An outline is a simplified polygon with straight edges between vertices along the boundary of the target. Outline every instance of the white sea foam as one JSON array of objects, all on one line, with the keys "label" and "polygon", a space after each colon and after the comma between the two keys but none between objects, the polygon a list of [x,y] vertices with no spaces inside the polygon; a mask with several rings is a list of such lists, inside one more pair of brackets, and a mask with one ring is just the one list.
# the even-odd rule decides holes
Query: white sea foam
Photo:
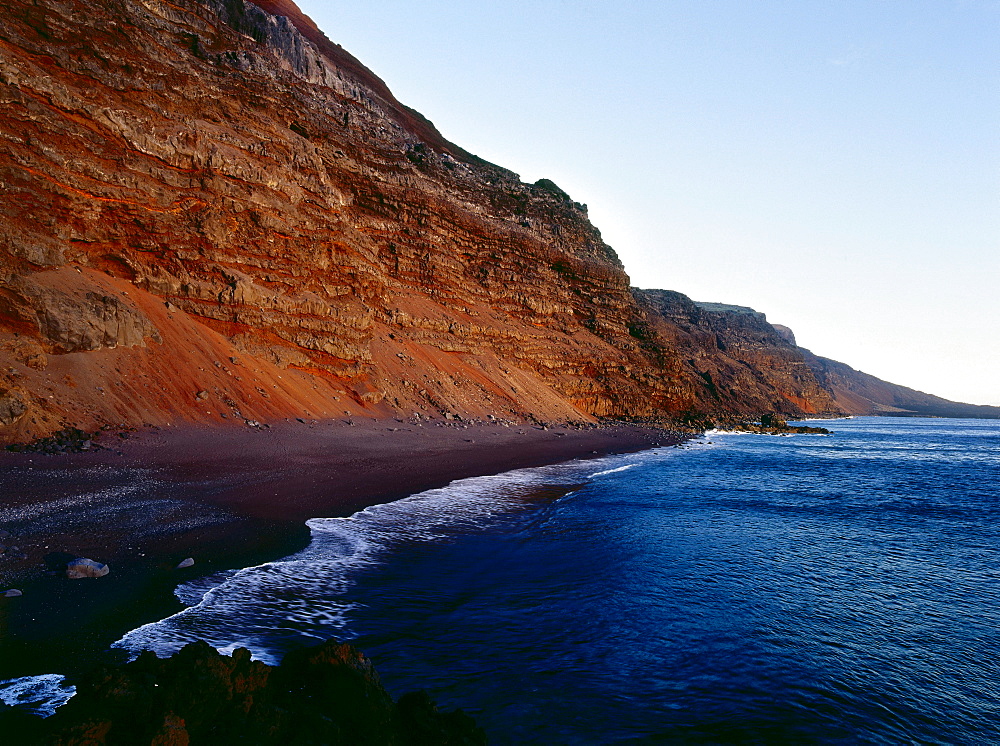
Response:
[{"label": "white sea foam", "polygon": [[386,563],[394,551],[404,547],[450,540],[453,536],[484,530],[497,521],[532,507],[525,498],[540,487],[561,484],[574,485],[592,478],[626,470],[668,449],[566,463],[461,480],[390,503],[371,506],[347,518],[317,518],[307,521],[313,538],[307,548],[280,561],[213,575],[180,586],[175,595],[190,607],[166,619],[133,630],[114,645],[135,654],[146,649],[169,656],[191,641],[205,640],[218,649],[229,653],[238,647],[247,647],[256,659],[275,664],[287,646],[310,639],[350,638],[349,617],[354,606],[345,596],[360,571]]},{"label": "white sea foam", "polygon": [[220,585],[233,576],[238,570],[225,570],[181,584],[175,590],[175,597],[186,606],[192,606],[200,602],[208,591]]},{"label": "white sea foam", "polygon": [[631,463],[619,467],[596,472],[588,476],[591,478],[603,476],[628,470],[638,466],[638,463]]},{"label": "white sea foam", "polygon": [[0,700],[11,706],[20,705],[28,712],[46,717],[52,715],[56,709],[67,702],[76,692],[76,687],[65,684],[65,677],[59,674],[45,674],[0,681]]}]

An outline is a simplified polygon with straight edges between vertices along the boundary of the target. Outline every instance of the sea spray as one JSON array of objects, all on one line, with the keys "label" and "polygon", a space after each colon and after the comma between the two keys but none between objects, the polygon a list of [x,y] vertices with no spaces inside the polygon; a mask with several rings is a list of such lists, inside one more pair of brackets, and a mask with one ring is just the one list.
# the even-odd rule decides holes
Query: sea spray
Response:
[{"label": "sea spray", "polygon": [[43,675],[23,677],[0,681],[0,701],[10,706],[19,706],[27,712],[45,717],[49,716],[75,694],[76,687],[65,683],[65,677],[59,674],[47,674]]}]

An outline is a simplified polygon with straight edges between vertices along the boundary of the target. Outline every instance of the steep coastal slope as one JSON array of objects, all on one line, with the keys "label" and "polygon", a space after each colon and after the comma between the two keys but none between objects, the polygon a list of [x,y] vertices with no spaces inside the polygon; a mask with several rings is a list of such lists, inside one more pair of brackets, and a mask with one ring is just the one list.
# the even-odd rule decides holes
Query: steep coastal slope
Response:
[{"label": "steep coastal slope", "polygon": [[[793,331],[787,327],[768,323],[765,315],[750,308],[725,304],[694,302],[682,294],[670,291],[633,289],[634,294],[672,346],[698,370],[718,404],[717,412],[738,411],[743,407],[765,411],[770,401],[783,400],[799,403],[804,410],[819,403],[826,411],[854,415],[918,416],[972,418],[1000,418],[1000,407],[959,403],[891,383],[854,369],[843,363],[820,357],[797,345]],[[717,385],[715,381],[733,381],[735,385]],[[769,397],[753,399],[760,392],[769,392]]]},{"label": "steep coastal slope", "polygon": [[850,410],[799,351],[759,317],[701,308],[678,294],[632,291],[620,261],[579,205],[549,180],[531,184],[448,143],[425,118],[397,102],[383,82],[323,34],[287,0],[252,4],[238,0],[10,0],[0,28],[0,441],[24,441],[69,426],[259,422],[289,417],[398,416],[576,420],[597,416],[654,417],[832,414]]},{"label": "steep coastal slope", "polygon": [[806,361],[818,381],[833,394],[835,404],[847,413],[865,415],[914,416],[996,419],[1000,417],[1000,407],[956,402],[884,381],[864,372],[858,371],[843,363],[817,356],[806,350],[802,350]]},{"label": "steep coastal slope", "polygon": [[709,408],[712,412],[742,414],[773,411],[793,414],[806,413],[832,414],[843,411],[834,401],[830,393],[817,382],[802,353],[786,335],[767,322],[765,315],[745,307],[695,302],[682,294],[672,291],[635,289],[634,295],[646,312],[649,325],[642,331],[655,339],[661,347],[673,349],[700,379],[711,404]]}]

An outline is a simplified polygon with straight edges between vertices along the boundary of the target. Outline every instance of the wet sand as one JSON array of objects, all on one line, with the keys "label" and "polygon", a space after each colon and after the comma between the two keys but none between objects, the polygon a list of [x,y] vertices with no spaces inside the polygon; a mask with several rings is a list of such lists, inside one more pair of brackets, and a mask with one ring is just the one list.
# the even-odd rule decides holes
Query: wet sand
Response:
[{"label": "wet sand", "polygon": [[[177,583],[222,570],[258,564],[290,554],[308,544],[307,518],[347,516],[372,504],[390,501],[461,478],[676,443],[686,436],[658,429],[629,426],[513,425],[443,421],[382,420],[288,422],[259,429],[150,428],[123,438],[108,432],[97,441],[104,449],[87,453],[56,455],[0,453],[0,528],[13,535],[0,541],[21,548],[27,559],[0,558],[0,591],[15,586],[25,594],[18,598],[0,598],[0,679],[45,673],[74,673],[101,661],[120,659],[122,654],[107,647],[129,630],[182,609],[172,594]],[[68,580],[56,569],[72,554],[108,563],[112,573],[100,579]],[[186,556],[196,560],[193,568],[175,569]]]}]

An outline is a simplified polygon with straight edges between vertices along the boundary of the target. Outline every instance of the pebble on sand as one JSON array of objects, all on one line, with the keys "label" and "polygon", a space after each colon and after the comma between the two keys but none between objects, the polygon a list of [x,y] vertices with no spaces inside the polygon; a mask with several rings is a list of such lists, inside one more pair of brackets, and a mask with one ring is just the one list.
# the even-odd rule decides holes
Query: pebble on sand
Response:
[{"label": "pebble on sand", "polygon": [[103,577],[110,572],[110,568],[105,564],[86,558],[77,558],[67,563],[66,571],[66,577],[70,579],[95,578]]}]

